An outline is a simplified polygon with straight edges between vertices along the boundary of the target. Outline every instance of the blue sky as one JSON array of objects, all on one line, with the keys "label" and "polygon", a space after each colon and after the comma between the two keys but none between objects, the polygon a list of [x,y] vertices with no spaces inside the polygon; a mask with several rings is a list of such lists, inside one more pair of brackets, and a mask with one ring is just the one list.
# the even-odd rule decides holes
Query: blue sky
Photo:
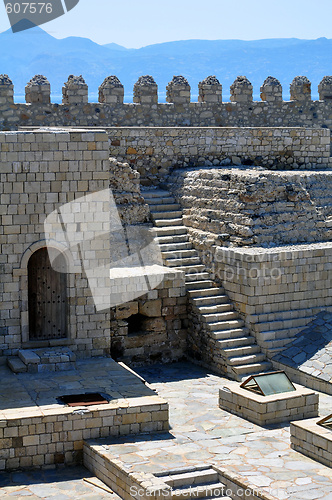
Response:
[{"label": "blue sky", "polygon": [[[316,3],[311,0],[278,0],[274,2],[254,0],[169,0],[163,2],[159,0],[90,0],[80,0],[79,4],[70,12],[58,19],[43,25],[42,28],[57,38],[72,36],[86,37],[102,44],[114,42],[129,48],[136,48],[151,44],[184,39],[238,39],[249,40],[267,38],[287,38],[291,37],[313,39],[321,37],[332,38],[332,0],[320,0]],[[3,3],[0,2],[0,33],[10,27]]]}]

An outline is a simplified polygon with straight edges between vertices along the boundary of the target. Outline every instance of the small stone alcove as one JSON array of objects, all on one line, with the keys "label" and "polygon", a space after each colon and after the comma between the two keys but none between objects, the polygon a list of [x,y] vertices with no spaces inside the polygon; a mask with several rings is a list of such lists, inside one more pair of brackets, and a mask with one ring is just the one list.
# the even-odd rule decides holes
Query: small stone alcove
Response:
[{"label": "small stone alcove", "polygon": [[143,335],[147,333],[146,329],[147,325],[147,320],[149,319],[145,316],[139,313],[137,313],[127,318],[128,328],[128,336],[130,336]]}]

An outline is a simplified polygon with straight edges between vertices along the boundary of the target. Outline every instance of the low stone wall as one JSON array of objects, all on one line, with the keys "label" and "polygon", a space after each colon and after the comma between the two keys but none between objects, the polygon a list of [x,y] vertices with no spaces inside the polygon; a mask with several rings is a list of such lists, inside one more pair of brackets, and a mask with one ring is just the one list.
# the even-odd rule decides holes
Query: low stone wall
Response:
[{"label": "low stone wall", "polygon": [[83,440],[94,438],[161,431],[168,431],[168,404],[156,396],[150,397],[131,398],[121,403],[121,400],[109,403],[108,408],[101,406],[74,409],[69,407],[61,407],[42,411],[37,409],[34,416],[32,411],[26,416],[9,418],[0,420],[0,470],[6,470],[30,467],[40,467],[57,464],[76,464],[82,462]]},{"label": "low stone wall", "polygon": [[115,127],[107,129],[110,141],[110,154],[119,160],[128,162],[140,172],[142,180],[145,184],[157,183],[164,179],[174,167],[181,167],[203,165],[237,164],[262,165],[269,168],[294,169],[301,168],[309,169],[328,168],[330,159],[330,131],[326,129],[290,128],[236,128],[224,127],[220,128],[172,127],[157,127],[153,128],[141,127]]},{"label": "low stone wall", "polygon": [[292,337],[307,325],[319,311],[332,309],[332,297],[330,292],[332,284],[332,243],[319,243],[307,245],[298,245],[291,247],[263,248],[237,248],[215,247],[214,272],[222,282],[225,289],[244,319],[260,346],[271,355],[288,343]]},{"label": "low stone wall", "polygon": [[300,422],[291,423],[290,430],[291,447],[295,450],[329,467],[332,467],[332,434],[331,430],[318,425],[316,423],[322,419],[321,417],[304,420]]},{"label": "low stone wall", "polygon": [[306,418],[316,417],[318,414],[318,407],[319,395],[301,386],[295,386],[296,391],[266,396],[260,395],[242,388],[237,383],[229,383],[224,387],[219,390],[219,405],[221,409],[225,410],[262,426]]}]

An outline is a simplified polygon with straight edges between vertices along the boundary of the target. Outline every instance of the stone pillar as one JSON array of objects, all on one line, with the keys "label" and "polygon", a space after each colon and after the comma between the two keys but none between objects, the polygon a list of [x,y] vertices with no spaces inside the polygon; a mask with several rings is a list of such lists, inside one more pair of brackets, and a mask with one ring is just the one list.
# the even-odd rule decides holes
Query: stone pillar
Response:
[{"label": "stone pillar", "polygon": [[301,101],[311,101],[311,83],[306,76],[296,76],[293,80],[290,85],[290,100]]},{"label": "stone pillar", "polygon": [[182,76],[174,76],[172,81],[167,85],[166,90],[166,102],[170,103],[179,104],[190,104],[190,94],[191,88],[186,78]]},{"label": "stone pillar", "polygon": [[238,76],[230,87],[230,94],[231,92],[230,98],[231,102],[249,103],[253,101],[253,87],[251,83],[246,76]]},{"label": "stone pillar", "polygon": [[1,74],[0,77],[0,104],[1,108],[5,108],[8,104],[9,105],[13,104],[14,100],[13,98],[14,94],[14,87],[12,82],[9,77],[5,74]]},{"label": "stone pillar", "polygon": [[145,76],[141,76],[135,84],[133,91],[134,91],[133,102],[139,104],[158,104],[158,87],[155,81],[152,76],[146,75]]},{"label": "stone pillar", "polygon": [[271,102],[282,101],[282,87],[278,79],[270,76],[265,79],[265,80],[263,84],[260,88],[260,92],[261,92],[260,96],[263,102],[264,101]]},{"label": "stone pillar", "polygon": [[198,87],[199,91],[198,102],[217,103],[222,103],[222,86],[219,81],[215,76],[209,76],[201,82],[200,81]]},{"label": "stone pillar", "polygon": [[61,102],[68,105],[77,104],[84,104],[88,103],[88,87],[83,78],[82,75],[78,76],[70,75],[67,82],[66,81],[62,90],[63,97]]},{"label": "stone pillar", "polygon": [[332,100],[332,76],[324,76],[322,80],[318,86],[319,98],[319,100]]},{"label": "stone pillar", "polygon": [[116,76],[113,75],[106,78],[100,86],[99,89],[99,102],[107,104],[122,104],[124,100],[124,87],[120,81]]},{"label": "stone pillar", "polygon": [[46,77],[42,75],[35,75],[27,84],[25,88],[25,97],[26,103],[39,103],[48,104],[51,102],[50,95],[51,90],[50,88],[50,84]]}]

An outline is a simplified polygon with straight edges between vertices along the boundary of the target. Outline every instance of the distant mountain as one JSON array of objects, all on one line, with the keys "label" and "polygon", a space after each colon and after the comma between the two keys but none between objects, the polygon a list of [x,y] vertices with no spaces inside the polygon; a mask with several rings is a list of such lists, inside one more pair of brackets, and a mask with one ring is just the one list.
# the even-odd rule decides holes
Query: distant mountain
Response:
[{"label": "distant mountain", "polygon": [[53,37],[40,28],[35,28],[13,34],[11,30],[0,33],[0,73],[7,73],[15,84],[15,93],[23,95],[25,84],[36,74],[44,74],[50,80],[54,101],[59,102],[62,86],[70,74],[83,75],[89,87],[91,98],[95,101],[98,88],[106,76],[115,74],[125,86],[126,101],[132,100],[132,88],[140,75],[151,74],[159,85],[160,101],[164,100],[166,86],[173,76],[181,74],[187,78],[192,88],[193,100],[197,100],[197,83],[209,75],[216,75],[223,86],[224,100],[228,99],[230,86],[238,75],[246,75],[254,86],[254,98],[259,99],[259,89],[266,77],[270,75],[279,79],[283,86],[285,99],[289,99],[289,84],[296,75],[305,75],[312,81],[312,96],[317,99],[317,86],[323,76],[332,74],[332,40],[321,38],[316,40],[284,39],[272,39],[251,41],[231,40],[187,40],[150,45],[139,49],[127,49],[115,43],[100,45],[86,38],[72,37],[59,40]]}]

